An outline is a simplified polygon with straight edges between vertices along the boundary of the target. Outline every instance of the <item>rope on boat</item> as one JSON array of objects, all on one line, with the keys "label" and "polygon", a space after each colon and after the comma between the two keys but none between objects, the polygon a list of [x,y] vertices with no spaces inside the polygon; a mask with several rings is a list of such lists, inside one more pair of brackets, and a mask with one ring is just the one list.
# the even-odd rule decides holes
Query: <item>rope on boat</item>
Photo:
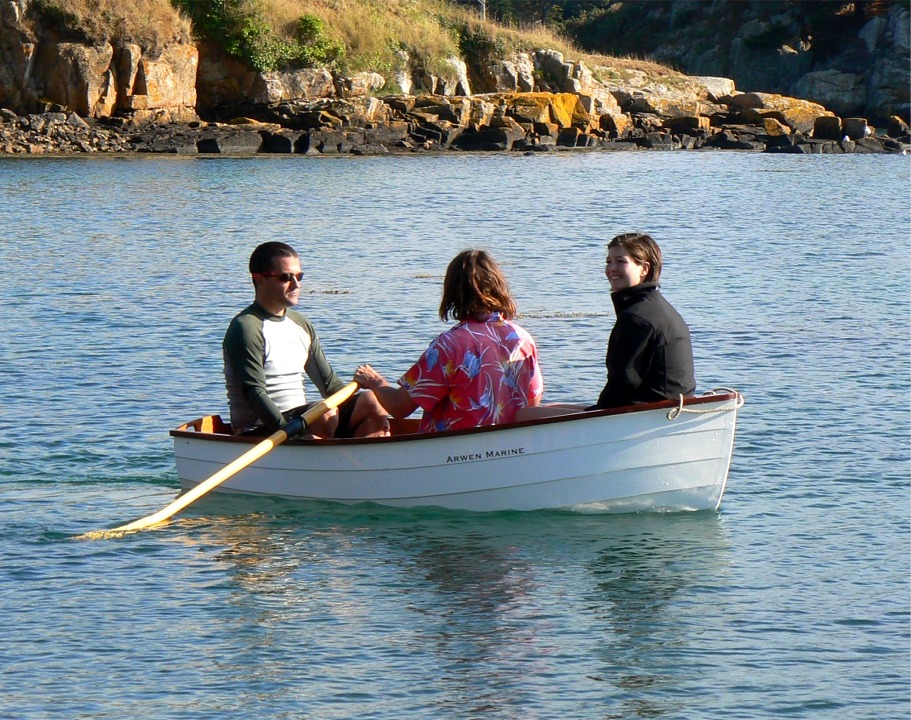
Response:
[{"label": "rope on boat", "polygon": [[693,409],[684,407],[684,396],[680,393],[678,406],[668,411],[667,416],[668,420],[674,420],[683,413],[698,414],[705,414],[734,411],[739,409],[743,406],[745,401],[742,395],[734,389],[723,387],[718,387],[703,393],[703,397],[708,396],[725,393],[736,393],[735,405],[717,408],[703,409]]}]

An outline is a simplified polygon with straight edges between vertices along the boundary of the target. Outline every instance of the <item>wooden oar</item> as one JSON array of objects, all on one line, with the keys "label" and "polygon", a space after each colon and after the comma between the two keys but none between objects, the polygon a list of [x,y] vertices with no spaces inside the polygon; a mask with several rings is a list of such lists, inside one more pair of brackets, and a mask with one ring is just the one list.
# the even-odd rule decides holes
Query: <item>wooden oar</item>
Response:
[{"label": "wooden oar", "polygon": [[81,535],[76,539],[100,539],[120,536],[128,532],[149,528],[168,519],[185,507],[257,460],[282,443],[289,437],[299,433],[329,410],[335,408],[349,398],[358,389],[358,383],[352,382],[339,391],[310,408],[300,417],[293,420],[204,481],[180,496],[170,504],[158,512],[122,526],[107,530],[93,531]]}]

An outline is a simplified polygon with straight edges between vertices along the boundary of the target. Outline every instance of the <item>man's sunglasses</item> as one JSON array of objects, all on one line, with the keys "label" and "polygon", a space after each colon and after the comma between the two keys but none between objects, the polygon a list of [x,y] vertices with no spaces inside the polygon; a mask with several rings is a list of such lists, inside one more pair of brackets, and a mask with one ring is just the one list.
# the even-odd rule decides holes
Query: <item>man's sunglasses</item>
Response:
[{"label": "man's sunglasses", "polygon": [[304,275],[302,272],[294,273],[287,272],[281,273],[258,273],[264,276],[277,278],[280,282],[289,283],[293,280],[297,280],[298,284],[301,282]]}]

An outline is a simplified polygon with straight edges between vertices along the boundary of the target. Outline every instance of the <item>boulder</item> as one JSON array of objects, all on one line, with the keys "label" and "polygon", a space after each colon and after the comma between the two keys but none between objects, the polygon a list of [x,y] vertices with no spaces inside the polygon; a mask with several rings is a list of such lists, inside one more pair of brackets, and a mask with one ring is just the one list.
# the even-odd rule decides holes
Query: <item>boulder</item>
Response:
[{"label": "boulder", "polygon": [[732,98],[730,105],[739,111],[740,118],[748,122],[761,122],[766,117],[774,117],[788,125],[791,129],[804,133],[812,132],[817,117],[835,115],[819,104],[804,100],[768,93],[751,93],[738,94]]},{"label": "boulder", "polygon": [[263,136],[256,130],[242,130],[238,131],[220,128],[214,128],[202,132],[197,143],[198,153],[237,154],[251,154],[258,153],[263,145]]},{"label": "boulder", "polygon": [[445,59],[446,70],[445,75],[441,80],[440,94],[447,96],[471,96],[471,90],[466,63],[458,57],[453,56]]},{"label": "boulder", "polygon": [[771,137],[780,137],[790,135],[792,131],[790,127],[776,119],[771,117],[764,118],[763,127],[767,135]]},{"label": "boulder", "polygon": [[463,127],[467,126],[471,118],[472,103],[468,98],[455,98],[451,100],[437,97],[417,98],[411,113],[426,119],[437,119],[446,121]]},{"label": "boulder", "polygon": [[409,53],[403,49],[397,49],[394,54],[399,58],[399,63],[392,72],[392,79],[393,83],[400,91],[406,95],[410,94],[413,88],[414,84],[410,69],[411,63],[411,59]]},{"label": "boulder", "polygon": [[407,122],[399,121],[390,121],[372,128],[365,129],[365,143],[372,146],[379,145],[387,147],[394,147],[398,146],[408,138],[410,127]]},{"label": "boulder", "polygon": [[386,80],[381,74],[374,72],[360,72],[348,77],[337,77],[334,82],[335,94],[339,97],[346,98],[365,97],[381,89],[386,85]]},{"label": "boulder", "polygon": [[911,135],[911,128],[908,123],[898,116],[894,115],[890,117],[887,133],[890,138],[902,138]]},{"label": "boulder", "polygon": [[734,81],[728,78],[721,77],[701,76],[693,76],[692,80],[701,84],[705,89],[708,98],[715,102],[720,102],[724,98],[734,95],[736,89]]},{"label": "boulder", "polygon": [[497,106],[492,102],[486,99],[476,96],[469,99],[470,106],[469,119],[469,124],[475,128],[489,125]]},{"label": "boulder", "polygon": [[[838,141],[842,140],[845,134],[841,119],[834,116],[821,116],[816,119],[811,137],[818,139],[834,141]],[[768,118],[765,122],[769,122]]]},{"label": "boulder", "polygon": [[693,134],[700,131],[709,131],[710,123],[708,116],[693,116],[679,116],[666,118],[662,126],[675,134]]},{"label": "boulder", "polygon": [[606,133],[610,139],[621,139],[626,137],[633,124],[630,115],[619,114],[617,115],[602,115],[599,119],[600,129]]},{"label": "boulder", "polygon": [[530,55],[526,53],[516,53],[504,59],[491,59],[480,69],[479,84],[484,91],[496,93],[531,92],[535,90],[535,67]]},{"label": "boulder", "polygon": [[894,114],[898,114],[908,118],[911,110],[911,65],[908,61],[907,52],[904,57],[889,57],[885,58],[875,66],[869,80],[870,88],[866,107],[864,111],[869,117],[880,118],[887,118]]},{"label": "boulder", "polygon": [[512,149],[513,145],[517,139],[515,131],[505,127],[496,128],[492,127],[485,127],[477,130],[469,129],[464,132],[453,142],[452,147],[462,150],[471,151],[507,151]]},{"label": "boulder", "polygon": [[643,95],[632,97],[626,111],[633,113],[649,113],[668,118],[673,117],[687,117],[711,114],[711,108],[693,97],[665,97]]},{"label": "boulder", "polygon": [[363,136],[359,137],[353,137],[350,133],[339,130],[312,130],[309,135],[309,149],[311,152],[315,150],[323,154],[329,154],[348,153],[355,144],[360,140],[359,144],[363,144]]},{"label": "boulder", "polygon": [[871,18],[859,31],[858,36],[865,44],[869,53],[873,54],[877,47],[888,26],[888,19],[880,14]]},{"label": "boulder", "polygon": [[854,111],[858,108],[864,107],[867,101],[867,87],[862,76],[852,73],[842,72],[832,69],[806,73],[798,80],[793,91],[802,98],[806,98],[821,104],[837,113],[842,114]]},{"label": "boulder", "polygon": [[866,118],[845,118],[843,122],[843,131],[845,136],[854,141],[865,138],[871,134],[873,130],[869,127]]},{"label": "boulder", "polygon": [[565,82],[572,74],[572,65],[565,62],[564,55],[556,50],[543,49],[535,52],[533,58],[535,67],[547,87],[539,87],[536,83],[536,89],[546,91],[551,87],[561,91]]},{"label": "boulder", "polygon": [[521,122],[533,123],[538,122],[552,122],[563,128],[575,125],[586,128],[591,121],[591,116],[584,108],[578,96],[571,93],[552,93],[536,92],[527,93],[506,94],[495,96],[498,105],[503,108],[503,112]]},{"label": "boulder", "polygon": [[586,145],[583,134],[577,127],[566,127],[561,129],[557,138],[557,145],[563,147],[571,147],[584,146]]},{"label": "boulder", "polygon": [[250,88],[250,95],[245,99],[250,102],[266,105],[285,101],[304,100],[331,97],[335,94],[335,84],[332,74],[323,68],[289,71],[271,71],[254,74]]},{"label": "boulder", "polygon": [[673,150],[679,147],[670,132],[664,132],[655,132],[647,133],[644,137],[637,139],[637,145],[646,149],[663,150]]},{"label": "boulder", "polygon": [[845,148],[838,142],[828,140],[814,139],[806,139],[795,146],[795,151],[801,154],[840,154],[845,152]]},{"label": "boulder", "polygon": [[[539,122],[550,122],[553,116],[551,112],[550,93],[528,93],[526,94],[513,94],[504,96],[505,104],[508,113],[518,121],[534,123]],[[555,122],[562,127],[571,124],[571,117],[567,116],[564,123]]]}]

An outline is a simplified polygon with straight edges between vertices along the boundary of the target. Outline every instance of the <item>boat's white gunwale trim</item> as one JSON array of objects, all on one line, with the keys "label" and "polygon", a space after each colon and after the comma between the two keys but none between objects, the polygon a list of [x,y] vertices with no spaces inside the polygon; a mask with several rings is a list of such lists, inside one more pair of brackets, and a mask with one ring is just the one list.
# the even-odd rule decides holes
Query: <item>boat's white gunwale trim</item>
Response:
[{"label": "boat's white gunwale trim", "polygon": [[[679,400],[666,400],[660,402],[583,412],[512,423],[433,433],[415,433],[376,438],[338,438],[317,440],[292,438],[284,442],[286,446],[302,445],[313,446],[375,445],[390,443],[438,440],[464,435],[498,432],[511,429],[523,429],[536,426],[574,422],[584,422],[607,417],[680,408]],[[257,436],[228,435],[220,433],[206,433],[186,428],[194,423],[194,420],[170,431],[171,437],[183,437],[249,444],[253,444],[263,439]],[[741,396],[738,392],[732,391],[719,394],[695,396],[684,398],[683,407],[713,403],[736,402],[729,408],[718,408],[719,411],[726,410],[735,411],[740,408],[737,402]],[[668,418],[667,422],[680,422],[678,418],[673,419]]]}]

